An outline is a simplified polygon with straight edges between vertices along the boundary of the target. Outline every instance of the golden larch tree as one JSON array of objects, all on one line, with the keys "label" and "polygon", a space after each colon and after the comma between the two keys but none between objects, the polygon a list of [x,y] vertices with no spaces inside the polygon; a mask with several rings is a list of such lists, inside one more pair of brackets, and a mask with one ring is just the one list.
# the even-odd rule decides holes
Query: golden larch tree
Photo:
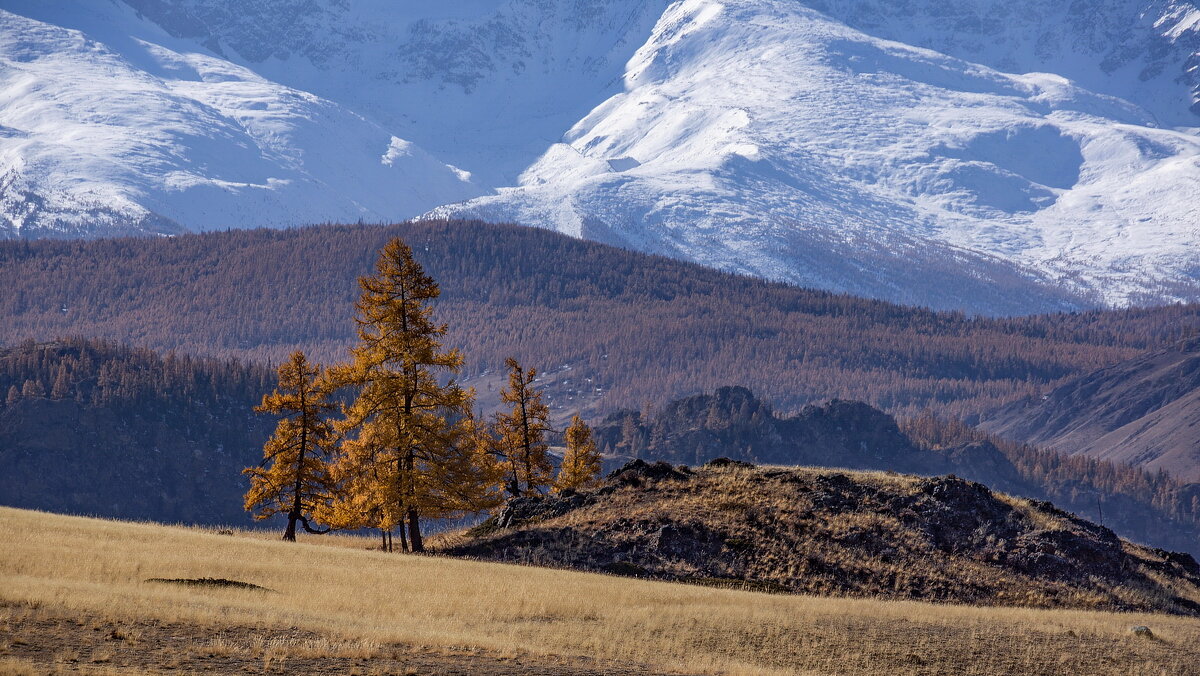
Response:
[{"label": "golden larch tree", "polygon": [[323,509],[333,496],[334,484],[330,474],[330,455],[335,445],[335,430],[326,415],[336,407],[327,401],[328,389],[322,381],[322,370],[319,364],[311,364],[302,351],[297,351],[278,368],[278,388],[266,395],[254,411],[281,416],[276,429],[264,447],[262,464],[243,470],[249,476],[251,485],[245,497],[245,508],[259,520],[286,513],[288,522],[282,539],[295,542],[297,523],[313,533],[328,532],[310,527],[309,518]]},{"label": "golden larch tree", "polygon": [[[343,440],[331,473],[337,487],[333,498],[317,516],[320,521],[336,529],[349,530],[368,528],[380,529],[385,551],[392,551],[391,534],[398,525],[402,525],[405,514],[403,508],[401,474],[396,462],[388,461],[389,453],[382,440],[375,438],[376,427],[368,426],[358,432],[357,437]],[[402,549],[407,549],[407,541],[402,527],[400,528]]]},{"label": "golden larch tree", "polygon": [[569,490],[585,490],[596,486],[601,472],[601,457],[594,441],[591,428],[576,414],[565,432],[566,448],[562,463],[553,486],[554,491],[560,493]]},{"label": "golden larch tree", "polygon": [[[471,501],[451,501],[445,496],[473,491],[474,471],[465,465],[478,456],[459,449],[460,428],[470,417],[472,394],[453,381],[464,360],[456,349],[444,349],[440,341],[448,327],[433,322],[431,302],[440,295],[439,287],[414,259],[410,248],[397,238],[383,247],[373,275],[359,279],[362,294],[356,305],[359,342],[351,351],[351,363],[333,369],[334,379],[341,385],[355,387],[359,393],[338,424],[339,430],[351,438],[337,471],[363,505],[378,514],[376,526],[386,529],[401,519],[406,523],[412,551],[424,551],[419,519],[445,516]],[[354,506],[342,501],[346,511]]]},{"label": "golden larch tree", "polygon": [[513,497],[538,493],[550,484],[553,468],[545,438],[552,429],[549,424],[549,408],[543,401],[543,393],[534,386],[537,376],[536,368],[525,369],[512,357],[505,361],[509,370],[507,387],[501,392],[501,402],[513,405],[510,412],[496,414],[493,427],[496,435],[494,450],[504,463],[506,488]]}]

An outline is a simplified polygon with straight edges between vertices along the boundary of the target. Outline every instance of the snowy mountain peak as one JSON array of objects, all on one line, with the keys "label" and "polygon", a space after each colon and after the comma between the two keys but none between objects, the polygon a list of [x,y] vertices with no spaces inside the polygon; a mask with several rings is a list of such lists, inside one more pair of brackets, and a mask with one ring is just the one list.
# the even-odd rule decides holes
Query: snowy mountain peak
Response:
[{"label": "snowy mountain peak", "polygon": [[1047,73],[1011,74],[930,50],[868,35],[809,7],[770,0],[688,0],[671,5],[627,67],[625,90],[599,105],[522,175],[518,188],[433,211],[434,215],[468,215],[527,223],[701,261],[711,265],[794,282],[925,304],[1017,313],[1032,304],[1043,309],[1095,303],[1126,304],[1148,298],[1196,298],[1196,207],[1191,197],[1200,193],[1200,139],[1192,131],[1161,128],[1150,110],[1110,94],[1091,91],[1064,77]]},{"label": "snowy mountain peak", "polygon": [[[464,175],[337,103],[274,83],[229,61],[198,52],[174,50],[133,35],[119,43],[100,43],[85,33],[0,10],[0,123],[6,131],[0,142],[6,180],[4,220],[15,235],[60,236],[105,232],[170,234],[185,229],[296,225],[327,220],[388,220],[414,215],[439,204],[483,194]],[[98,16],[79,8],[75,18],[112,23],[131,21],[130,12],[114,5]]]},{"label": "snowy mountain peak", "polygon": [[421,214],[511,220],[777,279],[913,303],[986,312],[1019,312],[1200,298],[1200,205],[1200,8],[1182,0],[1115,0],[1099,3],[1040,0],[578,0],[465,0],[458,2],[363,0],[131,0],[106,2],[9,0],[0,18],[0,207],[9,235],[80,235],[349,220],[393,220]]}]

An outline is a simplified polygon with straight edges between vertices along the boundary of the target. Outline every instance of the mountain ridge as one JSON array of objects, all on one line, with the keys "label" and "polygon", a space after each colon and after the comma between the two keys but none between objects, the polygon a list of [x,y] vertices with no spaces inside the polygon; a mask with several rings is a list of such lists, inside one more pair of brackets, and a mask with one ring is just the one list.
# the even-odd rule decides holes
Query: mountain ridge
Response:
[{"label": "mountain ridge", "polygon": [[1189,481],[1200,480],[1200,340],[1192,339],[1071,379],[1037,398],[1018,400],[981,417],[981,426],[995,434],[1060,450],[1143,467],[1153,471],[1162,470]]},{"label": "mountain ridge", "polygon": [[322,226],[289,230],[242,230],[153,239],[0,242],[0,322],[0,343],[78,335],[118,340],[155,349],[276,363],[296,348],[323,362],[342,360],[355,335],[351,318],[358,277],[370,270],[378,250],[394,236],[403,239],[443,288],[436,312],[450,325],[446,343],[462,349],[468,361],[464,375],[484,399],[497,397],[505,357],[538,366],[562,413],[575,409],[600,416],[618,406],[657,404],[731,383],[751,382],[784,412],[830,397],[861,400],[896,414],[915,415],[929,407],[956,418],[976,415],[1070,377],[1124,360],[1200,331],[1198,306],[1178,306],[999,319],[975,318],[800,288],[716,271],[698,265],[606,246],[539,229],[466,221],[422,222],[385,226]]}]

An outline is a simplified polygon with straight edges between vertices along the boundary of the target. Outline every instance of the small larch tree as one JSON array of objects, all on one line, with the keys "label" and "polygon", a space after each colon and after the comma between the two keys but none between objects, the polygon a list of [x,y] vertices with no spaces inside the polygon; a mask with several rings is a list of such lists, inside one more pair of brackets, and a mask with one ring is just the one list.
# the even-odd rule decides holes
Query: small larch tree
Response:
[{"label": "small larch tree", "polygon": [[495,450],[505,466],[507,490],[513,497],[538,493],[550,484],[553,470],[545,437],[552,429],[549,423],[549,407],[543,402],[543,394],[534,386],[537,376],[536,368],[525,369],[512,357],[505,361],[509,370],[507,387],[501,392],[501,402],[512,405],[510,412],[496,414],[493,426],[496,438]]},{"label": "small larch tree", "polygon": [[336,407],[327,400],[328,388],[323,382],[321,365],[310,363],[302,351],[296,351],[278,370],[278,388],[265,396],[255,411],[280,416],[276,430],[264,446],[262,463],[243,471],[250,477],[251,486],[245,497],[245,508],[260,520],[279,514],[287,514],[287,525],[282,539],[295,542],[297,523],[313,534],[327,531],[312,528],[308,520],[332,499],[334,486],[329,463],[335,440],[335,432],[326,415]]},{"label": "small larch tree", "polygon": [[561,493],[568,490],[583,490],[591,488],[597,483],[601,472],[601,457],[594,441],[591,428],[576,413],[565,433],[566,448],[561,466],[553,487],[556,492]]}]

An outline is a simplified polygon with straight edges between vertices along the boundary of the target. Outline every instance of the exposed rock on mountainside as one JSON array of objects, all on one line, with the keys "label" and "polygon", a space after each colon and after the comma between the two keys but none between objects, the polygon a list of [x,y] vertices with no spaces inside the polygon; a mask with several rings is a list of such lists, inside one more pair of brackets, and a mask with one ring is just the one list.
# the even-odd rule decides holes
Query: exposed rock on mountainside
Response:
[{"label": "exposed rock on mountainside", "polygon": [[449,554],[783,592],[800,592],[1006,605],[1147,610],[1200,615],[1200,568],[1191,556],[1124,543],[1109,530],[1042,503],[1008,498],[976,483],[952,477],[920,478],[904,475],[805,469],[758,468],[736,461],[714,462],[695,469],[634,461],[612,474],[595,492],[515,499],[504,511],[444,550]]},{"label": "exposed rock on mountainside", "polygon": [[758,463],[873,469],[888,469],[918,473],[937,473],[947,469],[942,457],[916,447],[900,430],[892,417],[862,402],[836,400],[806,407],[796,416],[779,418],[768,405],[745,387],[721,387],[710,395],[698,395],[673,401],[646,421],[637,411],[620,411],[609,415],[594,431],[598,447],[612,454],[653,458],[677,463],[698,464],[723,456]]},{"label": "exposed rock on mountainside", "polygon": [[1069,453],[1081,453],[1111,461],[1136,465],[1152,470],[1165,470],[1187,481],[1200,481],[1200,337],[1072,379],[1043,396],[1012,403],[984,417],[981,426],[1001,436],[1050,447]]}]

